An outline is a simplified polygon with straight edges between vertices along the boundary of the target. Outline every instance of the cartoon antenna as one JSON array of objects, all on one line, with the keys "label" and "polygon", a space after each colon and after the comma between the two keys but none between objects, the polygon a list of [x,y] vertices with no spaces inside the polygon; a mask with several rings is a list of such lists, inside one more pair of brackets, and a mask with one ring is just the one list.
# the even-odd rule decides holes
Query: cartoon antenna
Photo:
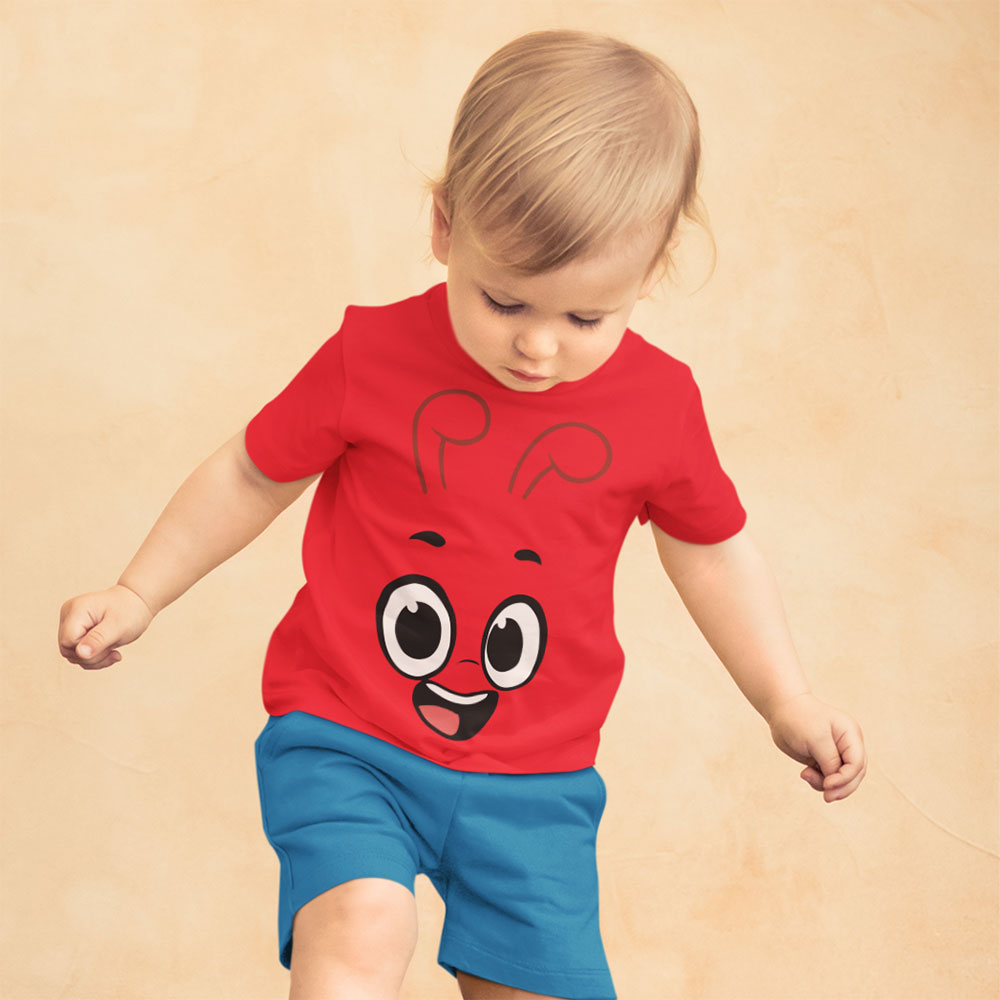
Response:
[{"label": "cartoon antenna", "polygon": [[611,444],[605,435],[590,425],[574,422],[568,422],[553,426],[540,433],[530,444],[515,467],[508,486],[508,493],[515,493],[525,487],[520,497],[526,498],[546,475],[554,471],[561,479],[574,483],[585,483],[599,478],[609,468],[612,458]]},{"label": "cartoon antenna", "polygon": [[[590,425],[577,422],[564,422],[545,429],[534,438],[515,465],[506,491],[525,500],[548,473],[554,473],[560,479],[575,484],[591,482],[604,474],[612,463],[612,447],[606,435]],[[462,447],[476,444],[488,434],[491,423],[490,408],[482,397],[466,390],[450,389],[435,393],[423,401],[415,412],[412,424],[412,438],[414,461],[422,492],[429,493],[428,472],[421,456],[435,456],[441,487],[446,490],[445,459],[448,444]]]},{"label": "cartoon antenna", "polygon": [[490,425],[490,409],[480,396],[465,390],[451,389],[438,392],[428,397],[416,410],[412,424],[412,435],[414,460],[422,491],[425,495],[429,491],[420,454],[433,454],[436,446],[438,469],[442,488],[447,488],[445,473],[446,445],[467,446],[479,441],[488,433]]}]

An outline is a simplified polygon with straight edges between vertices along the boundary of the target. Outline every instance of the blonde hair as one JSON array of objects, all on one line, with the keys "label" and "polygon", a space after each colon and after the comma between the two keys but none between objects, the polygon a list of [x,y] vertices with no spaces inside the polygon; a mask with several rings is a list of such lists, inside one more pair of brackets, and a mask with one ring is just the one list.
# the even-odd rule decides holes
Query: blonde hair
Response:
[{"label": "blonde hair", "polygon": [[554,30],[529,33],[505,45],[482,65],[463,97],[456,116],[443,176],[430,186],[452,226],[460,227],[488,258],[523,274],[539,274],[601,249],[612,240],[656,227],[663,236],[650,268],[670,266],[671,240],[682,215],[708,228],[696,189],[701,149],[698,118],[693,102],[678,77],[658,58],[617,39],[578,31]]}]

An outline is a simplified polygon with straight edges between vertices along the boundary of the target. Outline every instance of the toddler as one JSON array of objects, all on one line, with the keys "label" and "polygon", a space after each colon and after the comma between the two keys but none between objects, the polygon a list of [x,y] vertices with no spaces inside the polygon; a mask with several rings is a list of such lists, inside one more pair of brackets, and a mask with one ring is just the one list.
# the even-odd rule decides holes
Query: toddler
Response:
[{"label": "toddler", "polygon": [[443,175],[432,188],[432,249],[448,280],[404,301],[381,307],[348,307],[340,330],[320,346],[289,384],[182,484],[115,586],[65,602],[58,631],[62,656],[88,670],[112,666],[160,610],[252,539],[318,478],[302,547],[306,582],[270,638],[262,690],[269,718],[255,745],[264,829],[280,860],[279,956],[291,972],[292,1000],[396,998],[416,942],[414,878],[424,872],[447,907],[438,960],[468,998],[611,998],[615,995],[600,936],[595,841],[606,793],[594,765],[600,730],[621,679],[624,659],[613,629],[612,588],[616,558],[631,522],[649,522],[663,567],[714,650],[808,784],[830,802],[851,795],[865,774],[865,750],[857,723],[812,696],[789,637],[775,584],[744,527],[745,512],[714,450],[691,370],[627,328],[633,307],[666,272],[680,217],[697,218],[698,119],[684,86],[658,58],[614,39],[566,30],[531,33],[504,46],[481,67],[459,106]]}]

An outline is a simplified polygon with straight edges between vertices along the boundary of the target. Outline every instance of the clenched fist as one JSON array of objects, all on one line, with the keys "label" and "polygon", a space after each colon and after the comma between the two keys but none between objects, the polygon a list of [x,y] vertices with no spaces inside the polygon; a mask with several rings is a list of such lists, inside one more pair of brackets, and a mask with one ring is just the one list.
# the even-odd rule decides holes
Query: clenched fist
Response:
[{"label": "clenched fist", "polygon": [[61,608],[58,635],[59,649],[62,656],[85,669],[103,669],[122,660],[118,647],[132,642],[146,630],[153,618],[151,610],[139,595],[120,583],[104,590],[80,595],[65,602]]}]

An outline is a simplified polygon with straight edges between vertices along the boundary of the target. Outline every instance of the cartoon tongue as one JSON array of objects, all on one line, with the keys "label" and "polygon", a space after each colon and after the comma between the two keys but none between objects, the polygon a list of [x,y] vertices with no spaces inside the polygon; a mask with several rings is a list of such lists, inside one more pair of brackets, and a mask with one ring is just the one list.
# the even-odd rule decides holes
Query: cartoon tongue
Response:
[{"label": "cartoon tongue", "polygon": [[457,732],[460,722],[460,716],[455,712],[436,705],[421,705],[418,709],[428,724],[446,735],[451,736]]}]

